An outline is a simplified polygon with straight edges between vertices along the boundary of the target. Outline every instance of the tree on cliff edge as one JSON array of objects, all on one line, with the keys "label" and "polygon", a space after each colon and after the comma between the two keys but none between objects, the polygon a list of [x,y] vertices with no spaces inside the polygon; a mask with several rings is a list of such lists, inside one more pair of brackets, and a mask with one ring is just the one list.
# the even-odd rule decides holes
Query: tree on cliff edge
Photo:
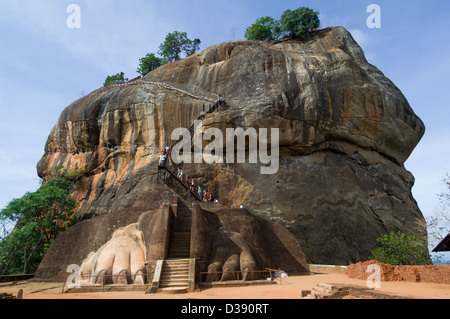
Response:
[{"label": "tree on cliff edge", "polygon": [[245,37],[249,40],[260,41],[270,41],[288,37],[302,37],[308,32],[316,29],[320,27],[319,12],[306,7],[301,7],[294,10],[289,9],[284,12],[279,20],[275,20],[269,16],[258,19],[256,23],[246,29]]},{"label": "tree on cliff edge", "polygon": [[300,37],[304,35],[308,32],[316,29],[320,27],[319,12],[306,7],[301,7],[294,10],[286,10],[282,15],[280,21],[280,27],[282,35],[285,37],[291,36],[296,37]]},{"label": "tree on cliff edge", "polygon": [[159,53],[167,63],[170,62],[177,61],[181,59],[181,54],[184,53],[186,57],[196,53],[199,49],[201,41],[197,38],[193,40],[191,40],[187,37],[187,33],[185,32],[174,31],[166,36],[165,40],[159,47]]},{"label": "tree on cliff edge", "polygon": [[120,73],[115,74],[117,75],[107,76],[103,85],[105,87],[106,87],[111,84],[115,83],[117,81],[121,82],[125,82],[129,80],[124,76],[124,72],[122,72]]},{"label": "tree on cliff edge", "polygon": [[158,57],[153,53],[149,53],[144,57],[140,59],[140,62],[139,67],[137,70],[138,74],[145,75],[150,72],[158,68],[162,65],[164,64],[164,59]]},{"label": "tree on cliff edge", "polygon": [[279,21],[275,20],[271,16],[267,16],[259,19],[251,26],[246,29],[245,37],[249,40],[260,41],[272,41],[278,38],[280,34],[280,26]]}]

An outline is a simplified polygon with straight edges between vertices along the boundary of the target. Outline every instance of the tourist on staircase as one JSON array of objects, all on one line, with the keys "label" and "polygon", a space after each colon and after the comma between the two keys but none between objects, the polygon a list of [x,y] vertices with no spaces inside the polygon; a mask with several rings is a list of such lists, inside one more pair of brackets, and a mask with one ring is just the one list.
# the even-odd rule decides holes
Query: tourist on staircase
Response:
[{"label": "tourist on staircase", "polygon": [[179,177],[180,180],[183,181],[183,170],[181,169],[178,177]]},{"label": "tourist on staircase", "polygon": [[166,156],[167,155],[163,154],[160,156],[159,165],[160,167],[164,167],[166,163]]},{"label": "tourist on staircase", "polygon": [[216,104],[218,108],[219,113],[220,112],[224,111],[226,104],[225,98],[222,95],[222,93],[220,93],[217,101]]}]

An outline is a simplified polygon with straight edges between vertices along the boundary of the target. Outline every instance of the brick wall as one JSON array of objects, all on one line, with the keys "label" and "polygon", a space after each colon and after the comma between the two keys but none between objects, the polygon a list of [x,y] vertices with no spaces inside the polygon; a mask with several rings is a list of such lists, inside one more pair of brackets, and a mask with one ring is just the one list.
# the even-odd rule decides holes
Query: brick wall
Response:
[{"label": "brick wall", "polygon": [[450,284],[450,265],[438,265],[416,266],[395,266],[381,263],[377,261],[367,261],[349,265],[347,268],[347,276],[350,278],[367,280],[367,278],[374,272],[367,272],[368,265],[377,264],[381,270],[381,281],[400,281],[423,282],[443,283]]}]

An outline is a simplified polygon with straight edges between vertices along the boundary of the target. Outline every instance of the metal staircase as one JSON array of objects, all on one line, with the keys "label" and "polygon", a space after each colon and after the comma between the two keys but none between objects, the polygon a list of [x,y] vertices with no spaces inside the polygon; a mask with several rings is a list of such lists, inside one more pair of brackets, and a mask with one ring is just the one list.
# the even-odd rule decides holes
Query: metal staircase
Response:
[{"label": "metal staircase", "polygon": [[[212,113],[218,109],[226,106],[226,102],[218,100],[214,105],[210,106],[209,110],[203,113],[199,116],[194,121],[186,130],[182,136],[174,143],[172,144],[171,151],[179,152],[183,145],[180,143],[184,140],[191,140],[191,147],[193,147],[193,140],[195,131],[198,129],[206,115]],[[161,183],[162,181],[167,182],[166,176],[166,172],[182,185],[183,187],[187,189],[190,194],[192,194],[195,199],[199,201],[203,201],[202,200],[195,191],[191,189],[189,185],[179,178],[175,172],[176,170],[176,165],[180,165],[175,163],[170,155],[169,157],[170,161],[170,165],[168,165],[169,160],[166,159],[166,164],[158,166],[157,184]]]}]

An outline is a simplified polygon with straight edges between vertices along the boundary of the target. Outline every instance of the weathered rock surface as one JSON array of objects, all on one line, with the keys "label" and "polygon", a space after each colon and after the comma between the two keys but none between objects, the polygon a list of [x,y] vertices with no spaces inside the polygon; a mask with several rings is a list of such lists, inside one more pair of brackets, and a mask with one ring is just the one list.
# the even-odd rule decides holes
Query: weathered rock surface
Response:
[{"label": "weathered rock surface", "polygon": [[[399,89],[376,68],[368,63],[361,49],[345,29],[338,27],[315,31],[303,40],[289,40],[270,43],[243,41],[216,45],[186,59],[166,65],[148,74],[144,81],[100,89],[75,102],[63,111],[47,142],[44,155],[37,167],[40,177],[51,176],[56,165],[63,165],[71,170],[78,169],[85,171],[77,181],[73,195],[80,203],[78,215],[83,218],[115,212],[138,205],[143,208],[154,205],[151,201],[146,202],[141,195],[155,183],[158,157],[175,128],[188,127],[211,103],[221,92],[231,107],[223,112],[209,114],[204,121],[204,128],[215,127],[223,129],[230,127],[280,128],[280,167],[275,175],[260,175],[260,164],[187,164],[183,167],[186,173],[218,197],[222,205],[232,207],[243,205],[253,214],[278,223],[296,235],[309,263],[346,264],[366,259],[376,244],[375,239],[388,232],[399,230],[426,237],[426,227],[424,219],[411,193],[414,177],[402,166],[423,135],[425,128]],[[157,84],[160,82],[171,83],[170,87]]]},{"label": "weathered rock surface", "polygon": [[[259,278],[260,273],[251,271],[260,271],[267,267],[284,269],[294,273],[308,272],[305,256],[295,236],[279,224],[253,215],[244,209],[223,208],[220,204],[205,203],[189,208],[187,203],[182,200],[172,200],[177,197],[175,192],[162,185],[154,185],[151,190],[142,193],[142,197],[161,205],[156,209],[146,209],[137,206],[87,219],[75,225],[60,235],[46,254],[35,275],[35,280],[46,281],[65,281],[71,273],[66,271],[69,265],[78,265],[81,277],[79,283],[82,287],[98,284],[142,284],[151,282],[152,276],[147,280],[147,270],[151,271],[157,260],[167,259],[171,232],[177,228],[177,218],[182,210],[192,211],[192,221],[189,257],[196,260],[196,272],[224,272],[222,280],[232,280],[231,272],[242,271],[244,279],[250,280]],[[223,274],[218,274],[219,280]]]}]

